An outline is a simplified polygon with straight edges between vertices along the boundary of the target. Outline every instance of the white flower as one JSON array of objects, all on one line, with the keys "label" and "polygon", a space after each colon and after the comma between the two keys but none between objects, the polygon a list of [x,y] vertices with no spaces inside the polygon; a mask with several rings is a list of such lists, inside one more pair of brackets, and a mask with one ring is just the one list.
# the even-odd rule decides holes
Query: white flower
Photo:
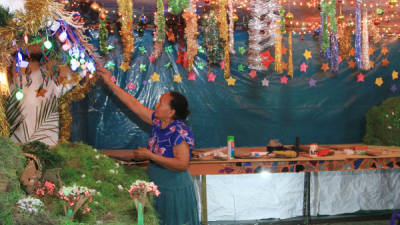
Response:
[{"label": "white flower", "polygon": [[96,155],[95,158],[98,159],[101,157],[98,155]]},{"label": "white flower", "polygon": [[101,183],[101,180],[97,180],[96,183]]},{"label": "white flower", "polygon": [[98,152],[98,150],[97,149],[93,149],[94,152]]},{"label": "white flower", "polygon": [[388,129],[392,129],[392,126],[388,126]]},{"label": "white flower", "polygon": [[44,209],[44,205],[42,201],[39,199],[31,197],[26,197],[28,198],[23,198],[18,201],[17,203],[17,207],[22,211],[23,211],[35,214],[43,210]]},{"label": "white flower", "polygon": [[94,201],[94,204],[96,205],[100,204],[96,201]]},{"label": "white flower", "polygon": [[392,110],[392,115],[394,115],[394,112]]},{"label": "white flower", "polygon": [[111,169],[108,171],[112,174],[115,174],[115,170]]},{"label": "white flower", "polygon": [[117,169],[118,168],[120,167],[119,163],[115,163]]},{"label": "white flower", "polygon": [[118,185],[118,189],[120,190],[124,190],[123,189],[122,185]]},{"label": "white flower", "polygon": [[86,176],[87,175],[83,174],[82,173],[81,178],[85,178]]},{"label": "white flower", "polygon": [[98,191],[96,194],[100,196],[102,194]]},{"label": "white flower", "polygon": [[390,115],[386,114],[386,118],[388,118],[388,116]]}]

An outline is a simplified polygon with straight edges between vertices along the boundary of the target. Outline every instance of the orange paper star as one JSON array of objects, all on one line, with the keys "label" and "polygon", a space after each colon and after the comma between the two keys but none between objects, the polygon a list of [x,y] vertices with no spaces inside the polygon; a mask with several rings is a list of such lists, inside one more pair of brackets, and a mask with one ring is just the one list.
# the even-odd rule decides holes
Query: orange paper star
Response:
[{"label": "orange paper star", "polygon": [[387,67],[389,64],[390,63],[388,59],[386,58],[381,61],[382,62],[382,66]]},{"label": "orange paper star", "polygon": [[381,53],[381,54],[386,55],[389,51],[385,45],[383,48],[382,46]]},{"label": "orange paper star", "polygon": [[398,79],[398,72],[394,70],[392,73],[392,78],[393,80]]},{"label": "orange paper star", "polygon": [[370,64],[369,62],[370,68],[374,68],[374,61],[370,60]]},{"label": "orange paper star", "polygon": [[288,63],[284,62],[281,62],[282,71],[283,70],[287,70],[288,66]]},{"label": "orange paper star", "polygon": [[374,53],[374,49],[371,47],[369,47],[369,55],[372,55]]},{"label": "orange paper star", "polygon": [[129,62],[124,61],[124,62],[121,63],[120,67],[121,71],[122,69],[124,73],[125,72],[130,69],[130,67]]},{"label": "orange paper star", "polygon": [[36,90],[36,97],[45,97],[45,92],[46,94],[47,90],[43,88],[40,88]]},{"label": "orange paper star", "polygon": [[283,45],[282,44],[281,51],[282,55],[286,55],[287,51],[287,48]]},{"label": "orange paper star", "polygon": [[325,73],[328,69],[329,71],[329,67],[328,63],[323,63],[321,67],[321,71],[322,69]]},{"label": "orange paper star", "polygon": [[348,64],[349,68],[350,68],[354,69],[355,67],[355,61],[351,60],[347,62],[349,63]]},{"label": "orange paper star", "polygon": [[354,58],[355,54],[355,49],[353,48],[352,47],[350,52],[351,56],[353,56]]}]

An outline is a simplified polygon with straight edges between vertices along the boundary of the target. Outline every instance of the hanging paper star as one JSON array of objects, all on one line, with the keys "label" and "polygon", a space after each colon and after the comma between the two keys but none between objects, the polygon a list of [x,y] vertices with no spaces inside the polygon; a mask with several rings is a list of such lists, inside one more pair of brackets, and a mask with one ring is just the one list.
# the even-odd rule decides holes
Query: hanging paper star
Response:
[{"label": "hanging paper star", "polygon": [[238,48],[238,50],[241,55],[245,54],[246,51],[245,47],[242,46]]},{"label": "hanging paper star", "polygon": [[381,54],[386,55],[389,51],[385,45],[383,48],[382,46],[381,53]]},{"label": "hanging paper star", "polygon": [[249,74],[249,75],[251,78],[255,78],[257,75],[257,71],[255,70],[251,70]]},{"label": "hanging paper star", "polygon": [[342,61],[342,57],[340,56],[338,56],[338,63],[340,64]]},{"label": "hanging paper star", "polygon": [[139,52],[142,54],[146,54],[147,51],[145,47],[144,46],[140,46],[139,48]]},{"label": "hanging paper star", "polygon": [[268,87],[269,85],[269,80],[265,78],[260,82],[262,82],[262,86]]},{"label": "hanging paper star", "polygon": [[203,47],[201,46],[199,46],[198,49],[198,53],[204,53],[205,52]]},{"label": "hanging paper star", "polygon": [[135,85],[131,80],[127,85],[128,90],[133,90],[135,87]]},{"label": "hanging paper star", "polygon": [[238,70],[239,72],[243,72],[245,68],[246,67],[242,64],[239,64],[238,66]]},{"label": "hanging paper star", "polygon": [[348,60],[348,64],[349,68],[353,68],[354,70],[355,66],[355,61],[351,60],[349,62]]},{"label": "hanging paper star", "polygon": [[282,61],[281,64],[282,70],[287,70],[288,66],[288,63]]},{"label": "hanging paper star", "polygon": [[146,65],[147,64],[140,64],[139,68],[140,70],[140,72],[145,71],[147,70]]},{"label": "hanging paper star", "polygon": [[263,56],[263,60],[262,63],[264,66],[264,67],[268,68],[270,64],[270,63],[274,62],[274,59],[270,54],[269,50],[267,50],[259,54],[262,58]]},{"label": "hanging paper star", "polygon": [[130,67],[129,62],[124,61],[124,62],[121,63],[120,67],[121,71],[122,69],[124,73],[125,72],[130,69]]},{"label": "hanging paper star", "polygon": [[208,81],[209,82],[215,82],[216,75],[212,72],[207,75]]},{"label": "hanging paper star", "polygon": [[281,77],[280,80],[281,84],[287,84],[288,79],[285,75]]},{"label": "hanging paper star", "polygon": [[144,86],[148,84],[148,81],[146,80],[145,79],[142,83]]},{"label": "hanging paper star", "polygon": [[365,75],[361,73],[357,75],[357,82],[364,82]]},{"label": "hanging paper star", "polygon": [[374,61],[370,60],[370,64],[369,62],[370,68],[374,68]]},{"label": "hanging paper star", "polygon": [[182,79],[181,75],[179,73],[174,75],[174,80],[173,81],[177,83],[181,83]]},{"label": "hanging paper star", "polygon": [[394,94],[397,90],[397,88],[396,84],[393,84],[390,89]]},{"label": "hanging paper star", "polygon": [[314,79],[312,77],[309,81],[309,87],[316,87],[316,82],[318,82]]},{"label": "hanging paper star", "polygon": [[374,53],[374,49],[371,47],[369,47],[369,55],[372,55]]},{"label": "hanging paper star", "polygon": [[382,77],[378,77],[377,79],[376,77],[375,83],[377,86],[381,86],[383,83],[383,81]]},{"label": "hanging paper star", "polygon": [[165,48],[165,52],[168,53],[172,53],[173,51],[172,46],[170,45],[166,47]]},{"label": "hanging paper star", "polygon": [[287,49],[283,44],[281,47],[281,51],[282,55],[286,55],[287,51]]},{"label": "hanging paper star", "polygon": [[387,67],[389,64],[390,63],[388,59],[386,58],[381,61],[382,62],[382,66]]},{"label": "hanging paper star", "polygon": [[194,80],[192,81],[196,80],[196,74],[194,72],[190,72],[187,76],[188,76],[188,80]]},{"label": "hanging paper star", "polygon": [[36,97],[45,97],[45,95],[47,91],[47,90],[43,88],[40,88],[36,90]]},{"label": "hanging paper star", "polygon": [[172,62],[168,62],[165,64],[164,65],[165,68],[170,68],[172,64],[170,63]]},{"label": "hanging paper star", "polygon": [[109,51],[115,49],[115,47],[111,45],[108,45],[107,47],[107,51],[108,49]]},{"label": "hanging paper star", "polygon": [[230,75],[228,79],[226,79],[228,86],[234,86],[236,81],[236,79],[231,76]]},{"label": "hanging paper star", "polygon": [[352,47],[350,51],[351,56],[353,56],[354,58],[355,54],[355,48]]},{"label": "hanging paper star", "polygon": [[307,72],[308,65],[303,62],[300,66],[300,71],[303,72]]},{"label": "hanging paper star", "polygon": [[303,55],[306,59],[307,60],[311,58],[312,58],[311,51],[310,51],[306,49]]},{"label": "hanging paper star", "polygon": [[197,63],[197,68],[201,70],[203,70],[205,65],[204,66],[204,62],[201,61]]},{"label": "hanging paper star", "polygon": [[109,70],[114,69],[114,68],[116,64],[115,65],[114,61],[108,61],[105,66],[105,68]]},{"label": "hanging paper star", "polygon": [[328,63],[323,63],[321,67],[321,71],[322,69],[325,73],[328,69],[329,71],[329,67]]},{"label": "hanging paper star", "polygon": [[114,84],[116,81],[116,77],[115,76],[111,76],[111,80]]},{"label": "hanging paper star", "polygon": [[150,62],[155,62],[155,59],[151,54],[148,58]]},{"label": "hanging paper star", "polygon": [[153,82],[157,82],[160,81],[160,75],[158,73],[154,72],[152,76],[151,77],[151,78]]},{"label": "hanging paper star", "polygon": [[225,68],[225,62],[223,61],[222,60],[219,64],[222,70],[223,69]]},{"label": "hanging paper star", "polygon": [[393,80],[398,79],[398,72],[394,70],[392,73],[392,78]]}]

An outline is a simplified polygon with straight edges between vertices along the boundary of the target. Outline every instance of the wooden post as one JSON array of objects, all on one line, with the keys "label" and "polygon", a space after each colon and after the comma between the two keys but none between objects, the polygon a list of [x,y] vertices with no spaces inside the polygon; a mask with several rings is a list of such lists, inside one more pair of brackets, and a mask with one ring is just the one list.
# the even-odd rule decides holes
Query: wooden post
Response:
[{"label": "wooden post", "polygon": [[206,175],[201,175],[201,224],[204,225],[208,225],[207,204],[207,196],[206,179]]}]

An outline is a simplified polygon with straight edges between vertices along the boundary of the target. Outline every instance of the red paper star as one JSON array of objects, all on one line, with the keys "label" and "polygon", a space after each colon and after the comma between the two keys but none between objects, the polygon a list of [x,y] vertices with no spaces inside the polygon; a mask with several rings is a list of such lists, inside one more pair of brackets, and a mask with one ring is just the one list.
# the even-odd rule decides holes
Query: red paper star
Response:
[{"label": "red paper star", "polygon": [[288,79],[285,75],[281,77],[280,80],[281,84],[287,84]]},{"label": "red paper star", "polygon": [[215,82],[216,75],[212,72],[209,74],[208,74],[207,78],[208,76],[208,82]]},{"label": "red paper star", "polygon": [[364,75],[361,73],[357,75],[357,82],[364,82],[365,75]]},{"label": "red paper star", "polygon": [[250,71],[249,75],[251,78],[255,78],[257,75],[257,71],[255,70],[251,70],[251,73]]},{"label": "red paper star", "polygon": [[187,76],[188,76],[188,80],[194,80],[192,81],[196,80],[196,74],[194,72],[190,72]]},{"label": "red paper star", "polygon": [[135,85],[131,80],[127,85],[128,90],[133,90],[135,87]]},{"label": "red paper star", "polygon": [[224,61],[222,61],[219,63],[222,70],[223,69],[225,68],[225,64]]},{"label": "red paper star", "polygon": [[340,64],[342,61],[342,57],[340,55],[338,58],[338,63]]},{"label": "red paper star", "polygon": [[263,58],[262,64],[267,68],[269,67],[270,63],[274,62],[274,59],[270,54],[269,50],[267,50],[261,53],[260,54],[261,58],[262,56]]},{"label": "red paper star", "polygon": [[308,65],[303,62],[300,66],[300,71],[303,72],[307,72]]},{"label": "red paper star", "polygon": [[153,62],[151,63],[155,62],[155,59],[151,54],[148,58],[150,62]]}]

